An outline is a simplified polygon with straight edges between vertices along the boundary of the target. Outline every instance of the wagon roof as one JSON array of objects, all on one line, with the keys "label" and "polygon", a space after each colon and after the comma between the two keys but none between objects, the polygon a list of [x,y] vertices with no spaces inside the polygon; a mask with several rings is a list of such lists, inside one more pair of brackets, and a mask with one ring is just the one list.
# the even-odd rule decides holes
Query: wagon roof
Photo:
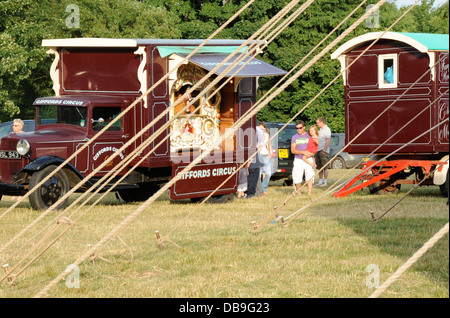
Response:
[{"label": "wagon roof", "polygon": [[386,39],[393,40],[405,43],[413,47],[423,53],[427,53],[430,51],[449,51],[449,34],[412,33],[387,32],[383,34],[385,32],[371,32],[354,38],[348,41],[338,48],[331,56],[332,59],[336,59],[341,55],[349,52],[363,43],[375,40],[382,35],[380,39]]},{"label": "wagon roof", "polygon": [[[44,39],[41,46],[54,48],[63,47],[81,48],[85,47],[106,48],[133,48],[142,45],[174,45],[197,46],[203,43],[206,40],[200,39],[136,39],[114,38],[68,38],[64,39]],[[207,42],[207,45],[230,46],[239,46],[245,42],[244,40],[222,39],[212,39]]]}]

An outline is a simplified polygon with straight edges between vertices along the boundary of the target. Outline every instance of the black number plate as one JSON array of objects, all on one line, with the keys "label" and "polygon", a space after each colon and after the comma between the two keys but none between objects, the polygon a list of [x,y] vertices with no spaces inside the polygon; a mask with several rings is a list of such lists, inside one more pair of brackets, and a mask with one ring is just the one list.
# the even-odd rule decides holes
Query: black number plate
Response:
[{"label": "black number plate", "polygon": [[0,151],[0,158],[7,159],[21,159],[21,157],[19,153],[15,151]]}]

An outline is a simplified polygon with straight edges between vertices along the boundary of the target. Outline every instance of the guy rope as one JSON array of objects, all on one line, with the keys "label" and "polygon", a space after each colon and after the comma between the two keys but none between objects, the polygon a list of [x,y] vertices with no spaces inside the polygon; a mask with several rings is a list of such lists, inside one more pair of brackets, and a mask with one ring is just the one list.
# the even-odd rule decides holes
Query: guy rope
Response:
[{"label": "guy rope", "polygon": [[[389,157],[402,149],[411,143],[415,141],[431,131],[437,128],[441,125],[446,123],[450,121],[449,120],[447,117],[447,119],[435,125],[429,129],[422,133],[399,148],[389,154],[382,159],[381,160],[385,159]],[[297,217],[295,216],[303,209],[300,209],[292,214],[287,218],[292,218],[292,220],[288,222],[288,224]]]},{"label": "guy rope", "polygon": [[436,244],[442,237],[448,233],[449,229],[449,224],[448,222],[432,237],[415,253],[401,266],[399,267],[395,273],[391,276],[368,297],[371,298],[376,298],[380,296],[391,285],[397,280],[401,277],[401,275],[405,272],[420,259],[420,257],[424,254]]},{"label": "guy rope", "polygon": [[[168,189],[171,185],[177,181],[188,171],[195,165],[200,162],[204,155],[209,155],[214,148],[214,146],[212,146],[207,149],[164,186],[151,197],[136,210],[132,213],[114,229],[105,236],[96,244],[92,247],[94,252],[117,234],[142,213],[142,211],[158,197]],[[244,122],[252,116],[261,108],[269,102],[289,85],[297,78],[308,68],[324,55],[344,37],[352,31],[380,6],[386,2],[386,0],[381,0],[371,9],[349,28],[339,37],[323,50],[304,67],[299,71],[270,97],[258,107],[253,110],[250,114],[243,118]],[[42,290],[35,297],[40,297],[44,295],[55,285],[70,272],[66,270],[59,275],[53,280]],[[232,133],[242,125],[242,124],[232,126],[220,139],[217,144],[230,137]],[[89,253],[84,253],[75,261],[75,265],[79,264],[87,257],[89,257]]]},{"label": "guy rope", "polygon": [[[70,156],[53,171],[39,183],[36,185],[35,189],[31,189],[8,209],[0,215],[0,220],[7,214],[20,204],[23,200],[27,198],[43,184],[52,177],[67,164],[77,156],[101,135],[105,132],[114,124],[123,117],[126,113],[132,109],[150,93],[170,76],[172,72],[184,63],[201,49],[208,42],[216,36],[235,19],[252,4],[256,0],[251,0],[239,10],[210,36],[183,59],[178,64],[174,69],[170,71],[159,80],[134,102],[109,123],[86,143]],[[158,116],[148,125],[151,127],[164,116]],[[187,93],[179,98],[180,103]],[[173,106],[178,102],[178,99]]]},{"label": "guy rope", "polygon": [[[61,202],[78,189],[85,181],[90,179],[93,175],[99,171],[131,144],[160,119],[172,108],[184,99],[188,94],[199,86],[210,76],[221,67],[230,59],[255,38],[255,36],[265,30],[266,28],[271,27],[287,13],[287,9],[293,8],[300,0],[294,0],[261,28],[251,37],[247,40],[242,45],[226,58],[210,72],[175,102],[176,103],[157,116],[154,120],[145,127],[128,142],[106,160],[96,169],[73,188],[64,196],[59,199],[59,200],[32,222],[9,242],[0,248],[0,253],[11,244],[15,240],[26,232],[39,221],[54,209]],[[220,80],[226,72],[220,75],[209,85],[203,90],[206,92]],[[0,218],[10,211],[22,201],[31,192],[27,192],[27,195],[23,197],[0,216]],[[200,98],[201,94],[198,95],[198,96],[185,106],[184,110]],[[139,98],[141,99],[145,97],[153,88],[157,86],[158,82],[142,96]],[[134,106],[135,102],[123,112],[120,114],[122,115]],[[235,63],[230,63],[226,70],[233,67]],[[43,180],[42,183],[37,185],[33,191],[39,187],[48,178]],[[161,129],[157,132],[161,133],[165,129]],[[59,168],[60,168],[67,163],[65,161]],[[195,53],[200,48],[198,48],[191,53]],[[157,134],[151,137],[156,138]],[[119,115],[116,119],[120,119]],[[106,130],[109,125],[103,130]],[[218,32],[214,32],[216,35]],[[114,122],[113,120],[110,124]]]},{"label": "guy rope", "polygon": [[[277,19],[280,19],[289,11],[288,9],[290,9],[294,7],[299,1],[292,1],[290,5],[289,5],[283,10],[281,15],[279,14],[275,17],[276,19],[272,19],[265,25],[269,25],[273,23],[275,25]],[[35,219],[35,222],[33,223],[23,231],[19,234],[19,236],[25,232],[29,228],[37,222]],[[313,1],[314,0],[310,0],[302,7],[305,8],[310,5]],[[204,90],[208,91],[210,87],[214,85],[216,83],[213,83]],[[38,220],[47,214],[43,213],[40,218],[37,219]],[[45,212],[47,213],[53,208],[51,207]],[[219,81],[221,77],[217,77],[216,81]],[[251,40],[250,38],[247,42],[242,45],[243,46]],[[12,241],[11,241],[5,246],[7,247]],[[226,61],[226,60],[222,62],[223,65]],[[54,204],[55,207],[58,203],[58,202]],[[233,68],[233,65],[228,66]],[[241,49],[239,49],[235,51],[237,52]],[[195,100],[191,102],[192,103],[196,102],[195,101]],[[18,237],[17,235],[13,240]],[[261,31],[264,27],[260,29]],[[189,106],[187,104],[186,108]],[[220,67],[221,65],[217,66]],[[123,146],[126,147],[127,145]],[[3,250],[5,247],[4,245]],[[182,100],[182,98],[179,99]],[[163,129],[160,130],[163,131]],[[63,200],[63,198],[60,199]]]},{"label": "guy rope", "polygon": [[427,178],[428,177],[438,170],[439,168],[448,163],[449,159],[438,165],[434,169],[424,176],[424,177],[420,182],[416,184],[397,201],[382,214],[378,217],[376,217],[374,212],[372,211],[370,212],[373,222],[377,222],[387,214],[404,199],[413,191],[419,187]]}]

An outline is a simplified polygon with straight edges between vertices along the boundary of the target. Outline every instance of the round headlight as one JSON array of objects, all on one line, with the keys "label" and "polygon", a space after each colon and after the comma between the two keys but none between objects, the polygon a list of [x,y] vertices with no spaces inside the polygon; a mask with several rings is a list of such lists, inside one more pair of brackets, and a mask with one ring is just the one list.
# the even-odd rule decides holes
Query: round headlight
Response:
[{"label": "round headlight", "polygon": [[28,141],[24,139],[21,139],[17,144],[16,149],[19,154],[23,156],[24,156],[30,152],[31,147]]}]

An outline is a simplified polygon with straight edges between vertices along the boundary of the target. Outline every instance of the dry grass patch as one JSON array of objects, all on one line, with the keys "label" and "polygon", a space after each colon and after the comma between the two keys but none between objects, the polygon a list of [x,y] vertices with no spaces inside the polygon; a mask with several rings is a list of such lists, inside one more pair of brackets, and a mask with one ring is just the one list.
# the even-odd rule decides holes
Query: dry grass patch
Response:
[{"label": "dry grass patch", "polygon": [[[283,187],[279,181],[270,185],[268,197],[238,200],[222,205],[207,204],[199,207],[186,201],[171,202],[166,194],[160,198],[122,233],[121,237],[132,250],[133,255],[117,240],[107,245],[100,254],[106,261],[99,259],[93,264],[88,260],[80,266],[80,289],[68,289],[63,281],[50,292],[52,297],[306,297],[367,297],[374,291],[366,286],[368,264],[375,264],[380,267],[381,283],[387,278],[448,221],[448,207],[436,188],[423,188],[414,192],[389,214],[377,223],[371,221],[369,211],[383,212],[408,190],[404,188],[398,195],[382,197],[360,192],[342,199],[327,197],[310,207],[285,229],[279,223],[269,224],[261,229],[258,236],[253,236],[252,221],[262,222],[293,190],[289,187]],[[26,271],[17,280],[16,286],[12,288],[4,283],[0,286],[0,297],[31,297],[84,252],[87,244],[94,244],[137,208],[140,204],[118,204],[114,195],[109,195]],[[386,297],[448,297],[448,236],[446,236],[410,270],[383,295]],[[39,214],[26,203],[3,219],[0,228],[3,244]],[[288,215],[310,202],[308,197],[302,196],[290,201],[282,214]],[[180,248],[166,241],[162,250],[157,247],[154,231],[159,230],[162,236],[177,226],[171,238]],[[336,180],[344,172],[330,170],[330,181]],[[6,198],[0,204],[1,211],[13,203]],[[313,196],[319,196],[325,190],[314,187]],[[184,220],[185,216],[197,207],[197,212]]]}]

